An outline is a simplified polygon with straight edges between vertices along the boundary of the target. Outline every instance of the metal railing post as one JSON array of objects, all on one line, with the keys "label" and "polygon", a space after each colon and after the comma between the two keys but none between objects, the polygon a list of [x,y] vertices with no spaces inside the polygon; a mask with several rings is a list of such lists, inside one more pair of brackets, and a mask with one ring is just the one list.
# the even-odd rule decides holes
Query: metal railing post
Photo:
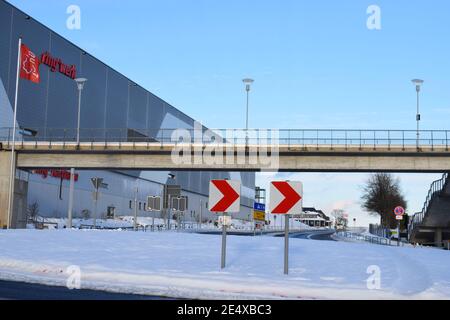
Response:
[{"label": "metal railing post", "polygon": [[290,152],[291,144],[291,131],[292,130],[288,129],[288,149]]},{"label": "metal railing post", "polygon": [[373,131],[374,137],[373,146],[375,151],[376,149],[376,131]]},{"label": "metal railing post", "polygon": [[431,137],[432,151],[434,151],[434,131],[431,131]]},{"label": "metal railing post", "polygon": [[66,130],[68,129],[64,129],[64,133],[63,144],[63,149],[65,149],[66,141]]},{"label": "metal railing post", "polygon": [[389,129],[388,132],[388,150],[391,150],[391,134]]},{"label": "metal railing post", "polygon": [[359,141],[360,147],[359,148],[361,152],[362,149],[362,132],[363,131],[359,130]]},{"label": "metal railing post", "polygon": [[345,148],[347,152],[348,149],[347,134],[347,129],[345,132]]},{"label": "metal railing post", "polygon": [[405,151],[405,131],[402,130],[402,150]]},{"label": "metal railing post", "polygon": [[317,130],[316,133],[316,149],[319,150],[319,130]]},{"label": "metal railing post", "polygon": [[446,137],[446,151],[448,151],[448,131],[445,131]]},{"label": "metal railing post", "polygon": [[330,131],[331,137],[331,141],[330,139],[331,145],[331,150],[333,150],[333,130]]}]

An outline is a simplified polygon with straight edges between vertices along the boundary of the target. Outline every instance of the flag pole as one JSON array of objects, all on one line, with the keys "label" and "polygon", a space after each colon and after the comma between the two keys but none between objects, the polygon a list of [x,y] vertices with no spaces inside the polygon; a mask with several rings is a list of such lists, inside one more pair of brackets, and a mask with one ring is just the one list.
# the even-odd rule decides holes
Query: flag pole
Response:
[{"label": "flag pole", "polygon": [[11,164],[10,181],[9,192],[8,215],[8,219],[7,228],[11,230],[11,226],[14,204],[14,200],[15,178],[15,171],[16,167],[15,163],[16,159],[15,154],[16,127],[17,117],[18,95],[21,60],[21,53],[22,37],[19,37],[18,46],[17,68],[16,79],[15,100],[14,104],[13,119],[12,145],[11,152]]}]

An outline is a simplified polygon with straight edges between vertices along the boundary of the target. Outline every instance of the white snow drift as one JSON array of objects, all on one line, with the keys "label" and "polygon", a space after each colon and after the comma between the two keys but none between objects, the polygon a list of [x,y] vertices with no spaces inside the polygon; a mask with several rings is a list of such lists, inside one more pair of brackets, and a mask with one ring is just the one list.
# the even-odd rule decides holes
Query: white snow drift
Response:
[{"label": "white snow drift", "polygon": [[[157,233],[80,230],[15,230],[13,231],[0,231],[0,279],[25,281],[64,286],[68,278],[67,267],[76,265],[81,269],[81,287],[119,292],[190,298],[263,299],[450,299],[450,294],[449,251],[423,248],[400,248],[364,244],[291,239],[290,262],[290,272],[288,276],[283,275],[283,238],[265,236],[259,237],[246,237],[228,236],[227,269],[220,271],[220,236],[170,232]],[[372,285],[373,275],[366,272],[380,269],[380,289],[368,289],[367,278]]]}]

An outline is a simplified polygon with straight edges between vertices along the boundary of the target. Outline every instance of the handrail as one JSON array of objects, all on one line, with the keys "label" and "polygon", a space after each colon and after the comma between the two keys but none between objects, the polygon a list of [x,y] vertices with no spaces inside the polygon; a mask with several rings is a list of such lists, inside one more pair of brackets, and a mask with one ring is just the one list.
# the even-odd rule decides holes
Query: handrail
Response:
[{"label": "handrail", "polygon": [[429,211],[431,203],[435,197],[439,196],[446,187],[450,180],[449,177],[449,173],[444,173],[441,179],[437,180],[432,183],[425,201],[422,210],[419,212],[414,214],[408,225],[408,235],[411,235],[414,228],[422,223]]},{"label": "handrail", "polygon": [[[189,128],[185,129],[156,128],[152,129],[104,128],[81,128],[78,132],[77,128],[46,128],[16,129],[16,140],[17,146],[23,142],[68,143],[76,143],[77,132],[81,142],[102,143],[107,147],[109,143],[154,143],[163,145],[167,143],[196,143],[209,144],[213,143],[234,144],[264,144],[269,145],[276,144],[281,146],[326,147],[334,148],[338,147],[346,149],[350,147],[371,147],[375,150],[379,147],[416,147],[428,147],[432,149],[439,147],[449,151],[450,130],[421,130],[417,139],[417,130],[378,130],[325,129],[208,129],[204,128],[196,129]],[[12,142],[12,128],[0,128],[0,142],[9,146]],[[187,135],[185,136],[176,135],[183,132]]]}]

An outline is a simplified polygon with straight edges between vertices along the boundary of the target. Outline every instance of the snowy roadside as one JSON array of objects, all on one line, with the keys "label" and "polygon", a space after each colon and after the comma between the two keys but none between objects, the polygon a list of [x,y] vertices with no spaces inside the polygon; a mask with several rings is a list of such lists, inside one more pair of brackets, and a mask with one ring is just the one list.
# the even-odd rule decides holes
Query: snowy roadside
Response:
[{"label": "snowy roadside", "polygon": [[[220,271],[220,236],[170,232],[155,233],[83,230],[14,230],[0,232],[0,278],[4,279],[64,286],[69,276],[66,269],[70,266],[78,266],[81,271],[81,288],[117,292],[200,299],[450,299],[450,276],[447,271],[450,260],[449,252],[422,248],[401,248],[362,244],[291,239],[290,276],[283,276],[283,239],[271,237],[242,237],[230,236],[228,240],[227,269]],[[369,266],[377,266],[380,272],[381,289],[368,290],[367,281],[372,276],[368,272]]]}]

